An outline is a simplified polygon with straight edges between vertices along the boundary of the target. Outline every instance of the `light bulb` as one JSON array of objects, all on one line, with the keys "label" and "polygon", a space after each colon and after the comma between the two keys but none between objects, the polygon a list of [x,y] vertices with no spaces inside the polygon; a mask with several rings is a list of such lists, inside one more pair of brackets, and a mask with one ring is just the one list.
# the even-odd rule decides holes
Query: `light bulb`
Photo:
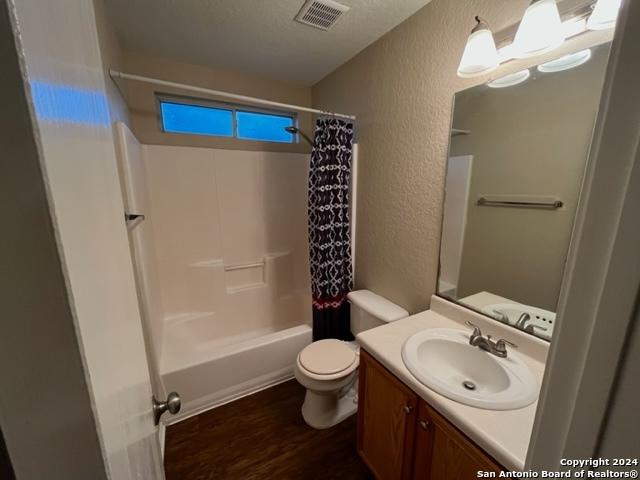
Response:
[{"label": "light bulb", "polygon": [[525,58],[545,53],[554,49],[561,45],[565,39],[565,35],[557,6],[555,0],[533,0],[527,9],[516,33],[513,45],[513,53],[516,58]]},{"label": "light bulb", "polygon": [[466,78],[482,75],[490,72],[498,66],[499,62],[498,54],[493,36],[486,23],[478,17],[475,17],[478,23],[468,38],[465,48],[457,73],[459,77]]},{"label": "light bulb", "polygon": [[587,28],[591,30],[602,30],[615,27],[615,25],[619,9],[621,5],[621,0],[598,0],[592,13],[587,22]]}]

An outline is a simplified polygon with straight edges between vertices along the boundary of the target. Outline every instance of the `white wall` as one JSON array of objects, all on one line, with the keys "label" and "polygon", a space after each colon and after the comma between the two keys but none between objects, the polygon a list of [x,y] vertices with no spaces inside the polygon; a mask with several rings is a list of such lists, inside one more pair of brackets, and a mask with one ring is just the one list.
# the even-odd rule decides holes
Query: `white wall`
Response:
[{"label": "white wall", "polygon": [[134,259],[134,269],[147,355],[154,393],[157,398],[166,398],[167,393],[161,378],[159,366],[161,357],[164,316],[162,305],[162,297],[157,270],[156,250],[153,232],[153,219],[150,213],[150,201],[146,170],[144,162],[144,147],[124,123],[118,121],[114,127],[119,170],[125,211],[130,214],[145,214],[145,220],[128,232],[132,258]]},{"label": "white wall", "polygon": [[[0,2],[0,116],[0,218],[4,219],[0,240],[0,303],[2,307],[0,342],[0,424],[17,478],[21,480],[100,480],[107,479],[82,360],[52,223],[32,122],[6,3]],[[4,452],[0,451],[0,478],[4,478]]]},{"label": "white wall", "polygon": [[[637,391],[637,378],[631,365],[624,363],[637,357],[637,336],[633,329],[637,324],[638,293],[640,286],[640,230],[638,220],[640,197],[640,85],[640,1],[623,1],[610,58],[580,207],[573,242],[569,255],[566,279],[559,304],[559,318],[550,350],[526,464],[534,468],[555,469],[562,458],[589,458],[616,451],[624,454],[630,447],[624,443],[631,440],[638,456],[637,443],[638,420],[637,401],[628,401]],[[624,417],[637,426],[630,438],[627,431],[606,431]],[[607,450],[598,451],[599,444]]]},{"label": "white wall", "polygon": [[[122,69],[124,60],[124,56],[120,46],[119,40],[106,9],[106,0],[93,0],[96,21],[96,25],[102,62],[103,71],[106,79],[109,69]],[[114,81],[106,81],[106,91],[109,102],[109,108],[111,117],[113,122],[119,121],[131,125],[131,115],[129,109],[122,92],[127,92],[127,85],[116,85]]]},{"label": "white wall", "polygon": [[16,7],[26,69],[36,115],[39,144],[63,267],[103,453],[109,477],[120,480],[136,478],[161,478],[159,450],[151,417],[150,399],[151,391],[126,229],[123,220],[123,206],[114,149],[110,112],[96,26],[93,3],[83,0],[62,0],[58,2],[42,2],[38,0],[19,0]]}]

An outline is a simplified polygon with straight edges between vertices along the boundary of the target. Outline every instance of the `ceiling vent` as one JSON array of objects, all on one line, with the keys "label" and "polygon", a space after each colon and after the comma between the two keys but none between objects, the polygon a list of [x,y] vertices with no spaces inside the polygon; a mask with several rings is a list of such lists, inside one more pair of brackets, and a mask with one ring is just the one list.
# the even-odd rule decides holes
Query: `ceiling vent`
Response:
[{"label": "ceiling vent", "polygon": [[295,19],[299,22],[319,29],[326,30],[332,27],[341,16],[349,10],[349,7],[331,0],[308,0],[303,6]]}]

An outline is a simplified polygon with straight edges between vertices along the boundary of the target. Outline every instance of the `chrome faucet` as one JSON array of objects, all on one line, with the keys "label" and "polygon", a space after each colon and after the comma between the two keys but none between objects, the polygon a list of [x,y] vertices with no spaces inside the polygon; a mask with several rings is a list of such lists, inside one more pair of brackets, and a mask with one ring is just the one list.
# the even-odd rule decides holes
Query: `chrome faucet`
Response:
[{"label": "chrome faucet", "polygon": [[478,326],[468,321],[467,324],[474,329],[469,338],[469,344],[472,346],[477,347],[492,354],[501,358],[507,358],[507,353],[506,344],[513,348],[517,348],[518,346],[504,339],[500,339],[494,342],[491,338],[491,335],[483,336],[481,331]]},{"label": "chrome faucet", "polygon": [[526,312],[523,312],[518,319],[515,324],[515,327],[524,330],[526,326],[528,321],[531,319],[530,314]]}]

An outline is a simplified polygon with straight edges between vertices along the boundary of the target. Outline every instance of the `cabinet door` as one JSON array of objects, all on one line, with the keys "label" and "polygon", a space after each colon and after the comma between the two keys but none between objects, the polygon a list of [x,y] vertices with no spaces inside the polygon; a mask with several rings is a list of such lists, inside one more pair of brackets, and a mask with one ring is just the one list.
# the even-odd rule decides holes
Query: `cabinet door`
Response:
[{"label": "cabinet door", "polygon": [[499,465],[452,425],[425,403],[421,402],[418,421],[419,425],[419,430],[417,434],[417,445],[423,442],[425,450],[417,450],[414,459],[414,472],[413,479],[418,480],[466,480],[472,478],[477,478],[477,471],[501,472]]},{"label": "cabinet door", "polygon": [[358,419],[358,452],[378,480],[405,480],[410,478],[417,402],[417,396],[364,351],[362,349],[360,358],[359,396]]},{"label": "cabinet door", "polygon": [[[413,480],[430,480],[431,476],[431,470],[433,447],[433,433],[434,431],[430,411],[425,402],[420,399],[418,408],[417,423],[415,438],[413,469]],[[438,478],[434,476],[434,480]]]}]

